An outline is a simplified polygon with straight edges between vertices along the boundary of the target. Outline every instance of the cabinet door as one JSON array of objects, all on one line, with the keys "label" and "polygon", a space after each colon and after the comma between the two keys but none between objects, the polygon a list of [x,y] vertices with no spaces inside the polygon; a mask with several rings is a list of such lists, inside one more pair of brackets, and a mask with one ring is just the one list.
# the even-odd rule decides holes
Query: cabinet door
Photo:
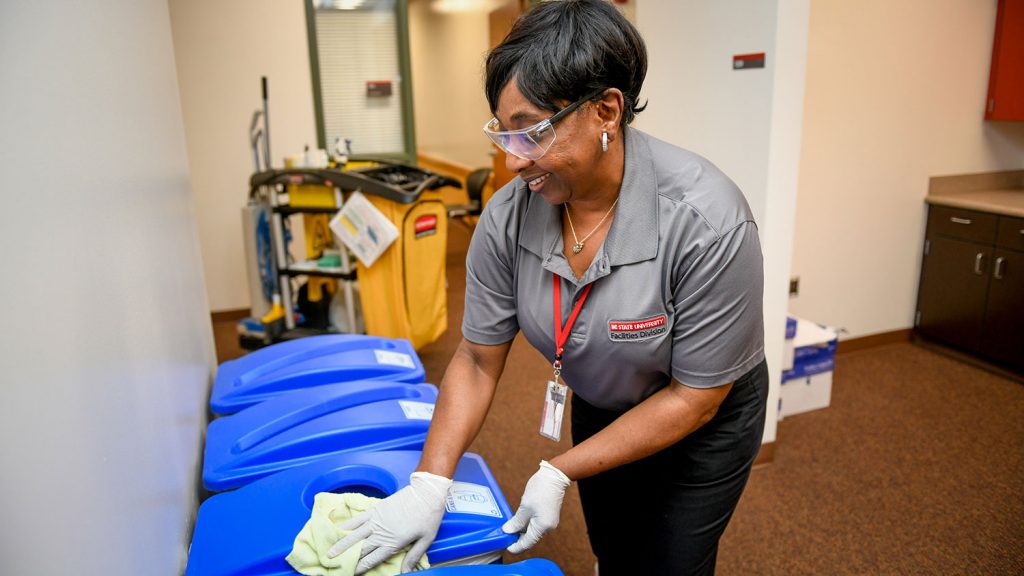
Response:
[{"label": "cabinet door", "polygon": [[985,116],[986,120],[1024,120],[1024,0],[999,0],[997,13],[986,110]]},{"label": "cabinet door", "polygon": [[984,353],[996,360],[1006,363],[1019,369],[1024,369],[1024,252],[996,249],[994,255],[983,339]]},{"label": "cabinet door", "polygon": [[943,237],[933,236],[928,239],[929,245],[923,263],[918,302],[918,330],[925,335],[948,345],[978,352],[981,346],[981,329],[984,318],[992,251],[992,247]]}]

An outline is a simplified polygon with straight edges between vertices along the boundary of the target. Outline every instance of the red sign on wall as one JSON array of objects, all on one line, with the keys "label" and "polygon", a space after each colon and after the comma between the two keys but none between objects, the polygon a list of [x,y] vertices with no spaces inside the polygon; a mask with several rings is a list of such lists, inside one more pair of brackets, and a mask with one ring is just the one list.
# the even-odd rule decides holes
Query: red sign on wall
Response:
[{"label": "red sign on wall", "polygon": [[733,69],[738,70],[764,68],[766,57],[765,53],[754,53],[750,54],[735,55],[733,58]]}]

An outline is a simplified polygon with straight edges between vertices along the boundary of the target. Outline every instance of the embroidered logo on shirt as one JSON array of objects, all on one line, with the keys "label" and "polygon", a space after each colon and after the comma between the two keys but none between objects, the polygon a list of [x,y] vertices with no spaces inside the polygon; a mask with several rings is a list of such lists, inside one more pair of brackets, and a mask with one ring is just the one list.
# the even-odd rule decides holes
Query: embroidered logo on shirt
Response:
[{"label": "embroidered logo on shirt", "polygon": [[609,322],[609,336],[612,341],[640,341],[649,339],[666,333],[668,329],[666,315],[664,314],[641,320],[631,321],[620,321],[614,320]]}]

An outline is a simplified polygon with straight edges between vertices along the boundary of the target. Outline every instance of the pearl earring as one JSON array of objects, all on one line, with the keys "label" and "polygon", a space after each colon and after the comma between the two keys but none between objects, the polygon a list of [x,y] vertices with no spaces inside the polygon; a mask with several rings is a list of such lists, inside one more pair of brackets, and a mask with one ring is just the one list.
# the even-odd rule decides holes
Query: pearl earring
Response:
[{"label": "pearl earring", "polygon": [[601,140],[601,145],[603,153],[608,151],[608,136],[607,131],[602,131]]}]

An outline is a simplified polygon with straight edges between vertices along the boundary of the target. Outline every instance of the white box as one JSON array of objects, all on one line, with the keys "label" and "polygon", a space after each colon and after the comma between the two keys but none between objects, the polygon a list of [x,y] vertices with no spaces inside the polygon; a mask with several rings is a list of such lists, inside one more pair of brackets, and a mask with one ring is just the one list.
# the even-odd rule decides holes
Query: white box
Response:
[{"label": "white box", "polygon": [[838,338],[835,330],[798,318],[795,336],[792,338],[793,354],[792,366],[783,373],[778,411],[778,416],[780,420],[787,416],[825,408],[830,405],[835,352]]},{"label": "white box", "polygon": [[826,408],[830,405],[833,371],[828,371],[784,382],[781,387],[779,410],[779,419],[792,415],[811,411]]}]

